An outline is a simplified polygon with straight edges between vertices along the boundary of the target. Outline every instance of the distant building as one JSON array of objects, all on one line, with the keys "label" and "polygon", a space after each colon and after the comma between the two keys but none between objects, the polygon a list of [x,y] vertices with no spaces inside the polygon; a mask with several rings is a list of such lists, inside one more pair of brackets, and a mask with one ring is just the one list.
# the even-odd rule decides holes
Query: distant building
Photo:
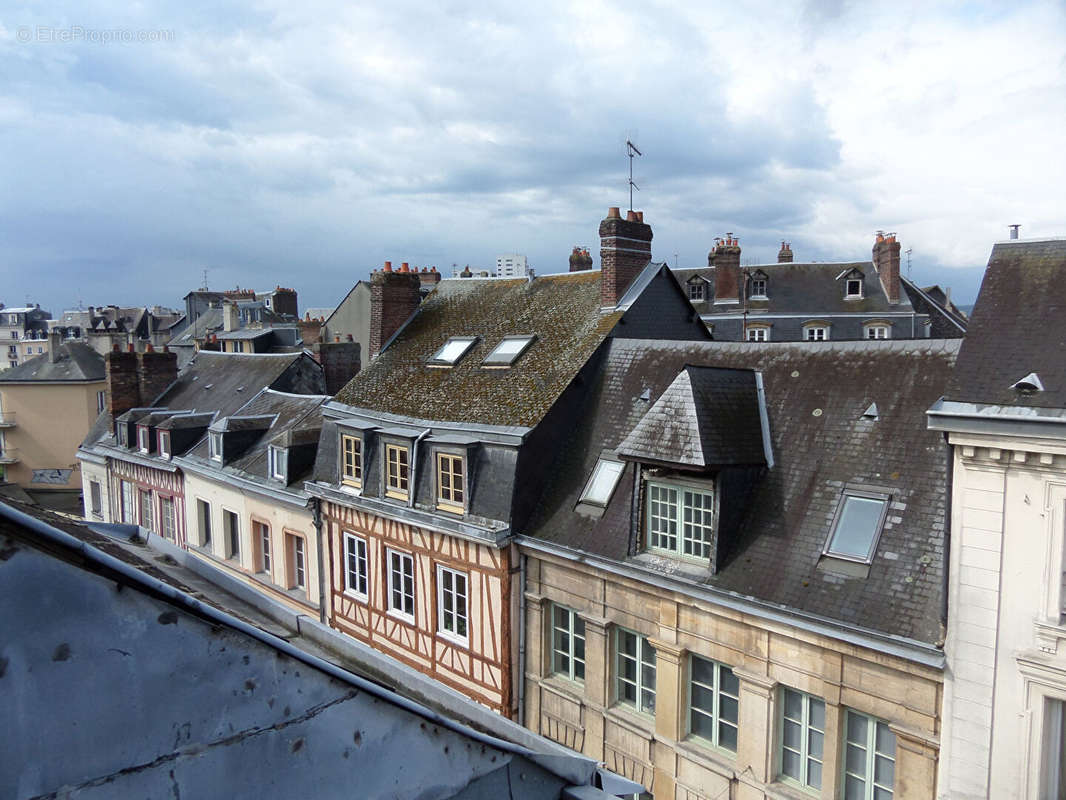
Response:
[{"label": "distant building", "polygon": [[159,306],[145,307],[124,307],[110,305],[105,306],[89,306],[87,310],[70,310],[63,312],[60,319],[49,323],[50,330],[59,331],[64,340],[79,340],[87,344],[100,354],[105,355],[117,345],[122,351],[132,344],[137,352],[145,350],[149,344],[160,350],[184,325],[183,317],[180,311]]},{"label": "distant building", "polygon": [[527,257],[520,254],[512,253],[497,256],[496,261],[495,275],[498,277],[524,277],[529,274],[529,270]]},{"label": "distant building", "polygon": [[48,337],[48,320],[52,319],[49,312],[41,310],[39,305],[20,307],[6,307],[0,302],[0,350],[0,371],[16,367],[29,358],[44,354],[49,346]]}]

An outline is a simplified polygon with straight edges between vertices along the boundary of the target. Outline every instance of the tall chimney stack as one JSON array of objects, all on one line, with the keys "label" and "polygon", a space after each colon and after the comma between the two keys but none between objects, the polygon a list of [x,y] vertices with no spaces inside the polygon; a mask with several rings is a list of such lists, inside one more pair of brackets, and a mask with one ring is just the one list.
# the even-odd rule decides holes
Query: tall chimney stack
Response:
[{"label": "tall chimney stack", "polygon": [[371,322],[368,355],[371,360],[377,356],[383,346],[417,308],[421,301],[420,291],[421,283],[420,273],[410,271],[408,265],[404,264],[400,271],[393,271],[390,262],[386,262],[385,269],[372,273],[371,280]]},{"label": "tall chimney stack", "polygon": [[140,405],[140,388],[138,380],[138,362],[136,353],[121,350],[119,345],[115,344],[114,349],[105,355],[105,385],[107,410],[113,419],[125,412]]},{"label": "tall chimney stack", "polygon": [[777,263],[789,263],[793,262],[793,253],[791,250],[790,243],[783,241],[777,257]]},{"label": "tall chimney stack", "polygon": [[740,259],[741,249],[738,241],[731,232],[726,234],[725,238],[717,239],[715,244],[708,256],[708,266],[715,268],[715,304],[722,304],[739,303],[740,279]]},{"label": "tall chimney stack", "polygon": [[151,405],[177,378],[177,355],[164,346],[163,351],[155,351],[150,342],[143,352],[136,354],[137,375],[140,403],[146,406]]},{"label": "tall chimney stack", "polygon": [[575,246],[569,258],[569,272],[591,270],[593,266],[593,260],[587,248]]},{"label": "tall chimney stack", "polygon": [[601,306],[608,307],[616,306],[628,287],[651,260],[651,243],[653,236],[651,227],[643,222],[643,212],[628,211],[626,220],[621,219],[619,207],[611,207],[606,218],[599,224],[601,271]]},{"label": "tall chimney stack", "polygon": [[898,304],[900,299],[900,257],[901,245],[896,239],[895,234],[884,235],[878,232],[873,249],[873,263],[883,289],[890,304]]},{"label": "tall chimney stack", "polygon": [[240,315],[238,305],[234,302],[224,300],[222,304],[223,320],[223,327],[225,332],[231,332],[239,329],[240,325]]}]

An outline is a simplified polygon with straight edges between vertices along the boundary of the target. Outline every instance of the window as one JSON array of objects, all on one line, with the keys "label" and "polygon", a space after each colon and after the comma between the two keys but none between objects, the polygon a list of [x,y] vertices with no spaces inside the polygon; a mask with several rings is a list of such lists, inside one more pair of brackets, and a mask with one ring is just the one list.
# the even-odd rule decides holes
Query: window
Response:
[{"label": "window", "polygon": [[205,547],[209,545],[211,541],[211,504],[203,500],[197,499],[197,517],[200,536],[199,546]]},{"label": "window", "polygon": [[158,447],[160,456],[167,459],[171,458],[170,435],[169,431],[160,431],[158,434]]},{"label": "window", "polygon": [[409,490],[409,451],[407,447],[392,445],[386,445],[386,495],[392,497],[400,499],[407,499]]},{"label": "window", "polygon": [[783,687],[781,699],[781,716],[780,775],[808,788],[821,789],[822,767],[825,721],[825,706],[823,700],[798,691]]},{"label": "window", "polygon": [[888,502],[887,497],[870,493],[844,492],[825,550],[825,554],[868,563],[872,560],[883,524]]},{"label": "window", "polygon": [[300,590],[306,590],[306,558],[304,537],[292,534],[286,534],[287,545],[289,560],[289,589]]},{"label": "window", "polygon": [[138,446],[141,453],[150,453],[149,438],[149,429],[143,426],[137,426]]},{"label": "window", "polygon": [[886,325],[867,325],[865,329],[867,339],[890,339],[890,334],[889,336],[890,328]]},{"label": "window", "polygon": [[616,628],[616,694],[618,702],[634,707],[639,711],[653,714],[655,710],[656,664],[656,652],[646,637],[623,628]]},{"label": "window", "polygon": [[750,342],[764,342],[769,341],[769,328],[765,327],[754,327],[750,326],[747,328],[746,339]]},{"label": "window", "polygon": [[239,519],[236,513],[223,508],[223,521],[226,550],[227,548],[226,557],[232,559],[239,559],[240,555],[240,540]]},{"label": "window", "polygon": [[681,487],[648,483],[648,548],[654,550],[665,551],[671,554],[705,559],[710,557],[714,526],[714,493]]},{"label": "window", "polygon": [[1059,797],[1066,797],[1066,704],[1063,700],[1045,696],[1044,701],[1042,734],[1039,746],[1040,751],[1039,796],[1048,798]]},{"label": "window", "polygon": [[828,339],[828,328],[824,326],[808,326],[804,328],[805,338],[808,341],[824,341]]},{"label": "window", "polygon": [[136,519],[134,513],[134,489],[133,484],[127,481],[121,481],[121,493],[120,497],[121,507],[121,518],[123,523],[128,524],[136,524]]},{"label": "window", "polygon": [[620,462],[601,458],[597,463],[592,474],[581,495],[580,501],[603,506],[607,505],[617,485],[619,479],[624,469],[624,464]]},{"label": "window", "polygon": [[733,752],[737,750],[738,723],[739,682],[730,668],[722,664],[691,654],[689,668],[689,733],[714,745]]},{"label": "window", "polygon": [[140,525],[144,528],[150,531],[154,531],[152,492],[148,490],[139,490],[140,510]]},{"label": "window", "polygon": [[535,337],[530,335],[512,336],[504,337],[501,341],[483,361],[483,365],[488,366],[506,367],[514,363],[534,341]]},{"label": "window", "polygon": [[389,611],[408,618],[413,622],[415,610],[414,581],[414,568],[413,559],[411,555],[395,551],[387,550],[389,569],[388,573]]},{"label": "window", "polygon": [[222,433],[211,431],[209,434],[209,455],[212,460],[222,461],[223,440]]},{"label": "window", "polygon": [[862,296],[862,280],[857,278],[851,278],[846,281],[846,298],[858,298]]},{"label": "window", "polygon": [[259,572],[270,574],[272,566],[272,552],[271,533],[270,526],[261,522],[253,521],[252,526],[255,545],[258,551],[258,562],[257,567]]},{"label": "window", "polygon": [[885,722],[848,709],[846,713],[844,772],[844,800],[889,800],[893,797],[894,783],[896,738]]},{"label": "window", "polygon": [[437,508],[460,513],[464,512],[464,459],[460,456],[437,453]]},{"label": "window", "polygon": [[767,295],[767,281],[764,279],[753,279],[751,283],[751,291],[750,298],[765,298]]},{"label": "window", "polygon": [[438,629],[440,633],[466,641],[468,633],[468,580],[466,574],[438,565]]},{"label": "window", "polygon": [[705,283],[701,279],[690,283],[688,287],[689,291],[689,299],[694,302],[699,302],[705,300]]},{"label": "window", "polygon": [[565,607],[552,604],[552,672],[574,681],[585,681],[585,624],[576,612]]},{"label": "window", "polygon": [[9,345],[8,353],[10,357],[17,357],[18,353],[16,345]]},{"label": "window", "polygon": [[96,481],[90,481],[90,508],[93,515],[98,517],[101,516],[102,506],[102,499],[101,484]]},{"label": "window", "polygon": [[176,526],[174,502],[173,497],[160,497],[160,508],[161,534],[166,538],[173,541],[176,539]]},{"label": "window", "polygon": [[271,478],[283,481],[287,481],[287,451],[281,448],[270,446],[268,449],[269,470]]},{"label": "window", "polygon": [[428,363],[437,366],[453,366],[460,360],[477,341],[477,337],[451,337],[431,358]]},{"label": "window", "polygon": [[366,540],[362,538],[349,533],[344,533],[345,566],[345,590],[365,598],[368,594],[368,569],[367,546]]},{"label": "window", "polygon": [[361,486],[363,468],[362,455],[362,439],[346,434],[341,436],[342,448],[342,482],[357,487]]}]

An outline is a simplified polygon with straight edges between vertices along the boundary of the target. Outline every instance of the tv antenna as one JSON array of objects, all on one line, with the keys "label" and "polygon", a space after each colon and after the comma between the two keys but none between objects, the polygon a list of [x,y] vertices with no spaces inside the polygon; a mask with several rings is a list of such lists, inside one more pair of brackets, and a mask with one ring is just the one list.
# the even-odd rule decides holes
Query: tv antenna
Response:
[{"label": "tv antenna", "polygon": [[208,269],[205,267],[203,270],[203,290],[206,291],[208,290]]},{"label": "tv antenna", "polygon": [[627,156],[629,159],[629,193],[630,197],[629,210],[633,211],[633,191],[635,187],[639,192],[639,187],[633,182],[633,159],[634,155],[638,156],[642,156],[641,151],[627,138],[626,142]]},{"label": "tv antenna", "polygon": [[907,259],[907,277],[909,281],[911,277],[911,260],[912,248],[908,248],[906,251]]}]

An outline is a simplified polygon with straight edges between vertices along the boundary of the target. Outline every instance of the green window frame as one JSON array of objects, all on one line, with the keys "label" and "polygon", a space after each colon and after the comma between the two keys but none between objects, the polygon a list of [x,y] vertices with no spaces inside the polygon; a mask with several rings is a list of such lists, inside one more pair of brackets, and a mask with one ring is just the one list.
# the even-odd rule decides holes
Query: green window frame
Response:
[{"label": "green window frame", "polygon": [[551,618],[551,636],[552,672],[573,681],[585,682],[585,623],[575,611],[564,606],[553,604]]},{"label": "green window frame", "polygon": [[739,682],[730,667],[691,653],[689,661],[689,734],[715,746],[735,753],[737,749],[739,716]]},{"label": "green window frame", "polygon": [[845,723],[845,749],[843,761],[843,797],[847,800],[891,800],[894,794],[896,739],[886,722],[847,708]]},{"label": "green window frame", "polygon": [[617,701],[645,713],[654,714],[655,708],[656,678],[656,652],[646,637],[633,631],[619,627],[615,632],[616,673],[615,680]]},{"label": "green window frame", "polygon": [[652,551],[702,560],[709,559],[715,528],[715,492],[686,486],[648,482],[647,487],[647,548]]},{"label": "green window frame", "polygon": [[782,687],[780,698],[779,730],[780,740],[778,751],[779,777],[805,788],[820,790],[822,785],[822,769],[824,756],[825,704],[823,700],[798,690]]}]

